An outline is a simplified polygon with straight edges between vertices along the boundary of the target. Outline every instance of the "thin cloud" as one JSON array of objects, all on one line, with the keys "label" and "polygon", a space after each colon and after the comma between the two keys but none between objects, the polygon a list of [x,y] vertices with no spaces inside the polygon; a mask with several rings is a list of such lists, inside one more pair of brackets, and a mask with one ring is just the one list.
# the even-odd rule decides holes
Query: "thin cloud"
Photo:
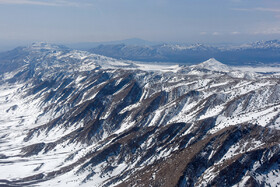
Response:
[{"label": "thin cloud", "polygon": [[230,33],[231,35],[235,35],[242,34],[240,32],[236,31]]},{"label": "thin cloud", "polygon": [[254,11],[269,12],[280,12],[280,9],[276,8],[264,8],[259,7],[255,8],[234,8],[231,10],[240,11]]},{"label": "thin cloud", "polygon": [[79,3],[72,2],[64,0],[59,0],[45,1],[25,0],[0,0],[0,4],[20,5],[30,5],[47,6],[77,6],[75,7],[82,6],[91,6],[91,4]]},{"label": "thin cloud", "polygon": [[280,9],[268,8],[255,8],[256,11],[260,11],[269,12],[280,12]]},{"label": "thin cloud", "polygon": [[213,32],[212,35],[217,36],[222,34],[218,32]]},{"label": "thin cloud", "polygon": [[266,29],[254,32],[254,34],[259,35],[260,34],[265,35],[280,34],[280,26],[279,28],[275,27],[277,28],[266,28]]}]

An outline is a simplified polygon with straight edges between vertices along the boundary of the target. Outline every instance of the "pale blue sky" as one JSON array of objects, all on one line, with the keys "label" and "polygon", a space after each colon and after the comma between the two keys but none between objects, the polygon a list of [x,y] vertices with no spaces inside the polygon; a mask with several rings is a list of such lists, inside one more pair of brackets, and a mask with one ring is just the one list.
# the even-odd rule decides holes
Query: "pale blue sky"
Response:
[{"label": "pale blue sky", "polygon": [[280,39],[280,0],[0,0],[0,43],[11,42],[39,41],[56,42],[90,42],[118,40],[136,37],[152,41],[168,41],[194,43],[198,42],[207,43],[236,42],[244,42],[257,40]]}]

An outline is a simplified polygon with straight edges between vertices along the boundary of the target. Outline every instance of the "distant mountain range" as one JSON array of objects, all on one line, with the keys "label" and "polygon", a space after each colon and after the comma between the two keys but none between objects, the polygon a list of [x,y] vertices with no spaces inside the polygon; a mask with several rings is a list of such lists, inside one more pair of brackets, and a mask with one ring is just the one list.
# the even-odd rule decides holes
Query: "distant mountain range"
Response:
[{"label": "distant mountain range", "polygon": [[206,60],[210,58],[214,58],[227,64],[232,65],[250,65],[271,64],[280,62],[280,40],[272,40],[270,41],[261,41],[252,43],[244,44],[237,46],[231,46],[221,47],[209,45],[199,44],[188,45],[180,44],[169,44],[147,45],[133,45],[122,43],[124,44],[102,44],[88,49],[89,52],[102,55],[119,59],[131,60],[135,61],[154,62],[172,62],[186,64],[193,64],[201,62]]},{"label": "distant mountain range", "polygon": [[74,49],[85,50],[91,49],[91,48],[100,46],[101,45],[115,45],[120,44],[131,45],[136,46],[134,45],[143,46],[150,46],[162,44],[164,42],[154,42],[145,40],[138,38],[129,38],[131,39],[118,40],[114,41],[98,42],[81,42],[77,43],[65,44],[67,46]]}]

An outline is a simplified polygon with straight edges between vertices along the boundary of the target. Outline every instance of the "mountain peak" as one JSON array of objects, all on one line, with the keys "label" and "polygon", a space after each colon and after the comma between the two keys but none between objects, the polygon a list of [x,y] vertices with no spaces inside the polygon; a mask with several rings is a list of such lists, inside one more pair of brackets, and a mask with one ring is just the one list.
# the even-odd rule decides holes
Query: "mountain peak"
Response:
[{"label": "mountain peak", "polygon": [[205,64],[223,64],[214,58],[211,58],[207,60],[201,63]]},{"label": "mountain peak", "polygon": [[214,58],[212,58],[208,59],[208,60],[201,63],[195,66],[196,68],[205,69],[211,70],[214,71],[220,71],[227,72],[231,70],[228,66],[218,61]]}]

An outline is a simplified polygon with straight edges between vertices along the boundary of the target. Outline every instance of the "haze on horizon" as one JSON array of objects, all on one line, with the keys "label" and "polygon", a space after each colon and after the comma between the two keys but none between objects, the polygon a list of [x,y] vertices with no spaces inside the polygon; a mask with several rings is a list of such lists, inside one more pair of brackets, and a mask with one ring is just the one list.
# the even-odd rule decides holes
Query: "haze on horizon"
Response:
[{"label": "haze on horizon", "polygon": [[94,42],[120,40],[130,38],[139,38],[151,41],[166,41],[192,43],[235,43],[261,40],[280,39],[280,0],[212,0],[177,0],[176,2],[169,0],[144,0],[140,1],[134,0],[25,0],[0,0],[0,46],[15,44],[22,44],[27,42],[42,41],[57,43]]}]

